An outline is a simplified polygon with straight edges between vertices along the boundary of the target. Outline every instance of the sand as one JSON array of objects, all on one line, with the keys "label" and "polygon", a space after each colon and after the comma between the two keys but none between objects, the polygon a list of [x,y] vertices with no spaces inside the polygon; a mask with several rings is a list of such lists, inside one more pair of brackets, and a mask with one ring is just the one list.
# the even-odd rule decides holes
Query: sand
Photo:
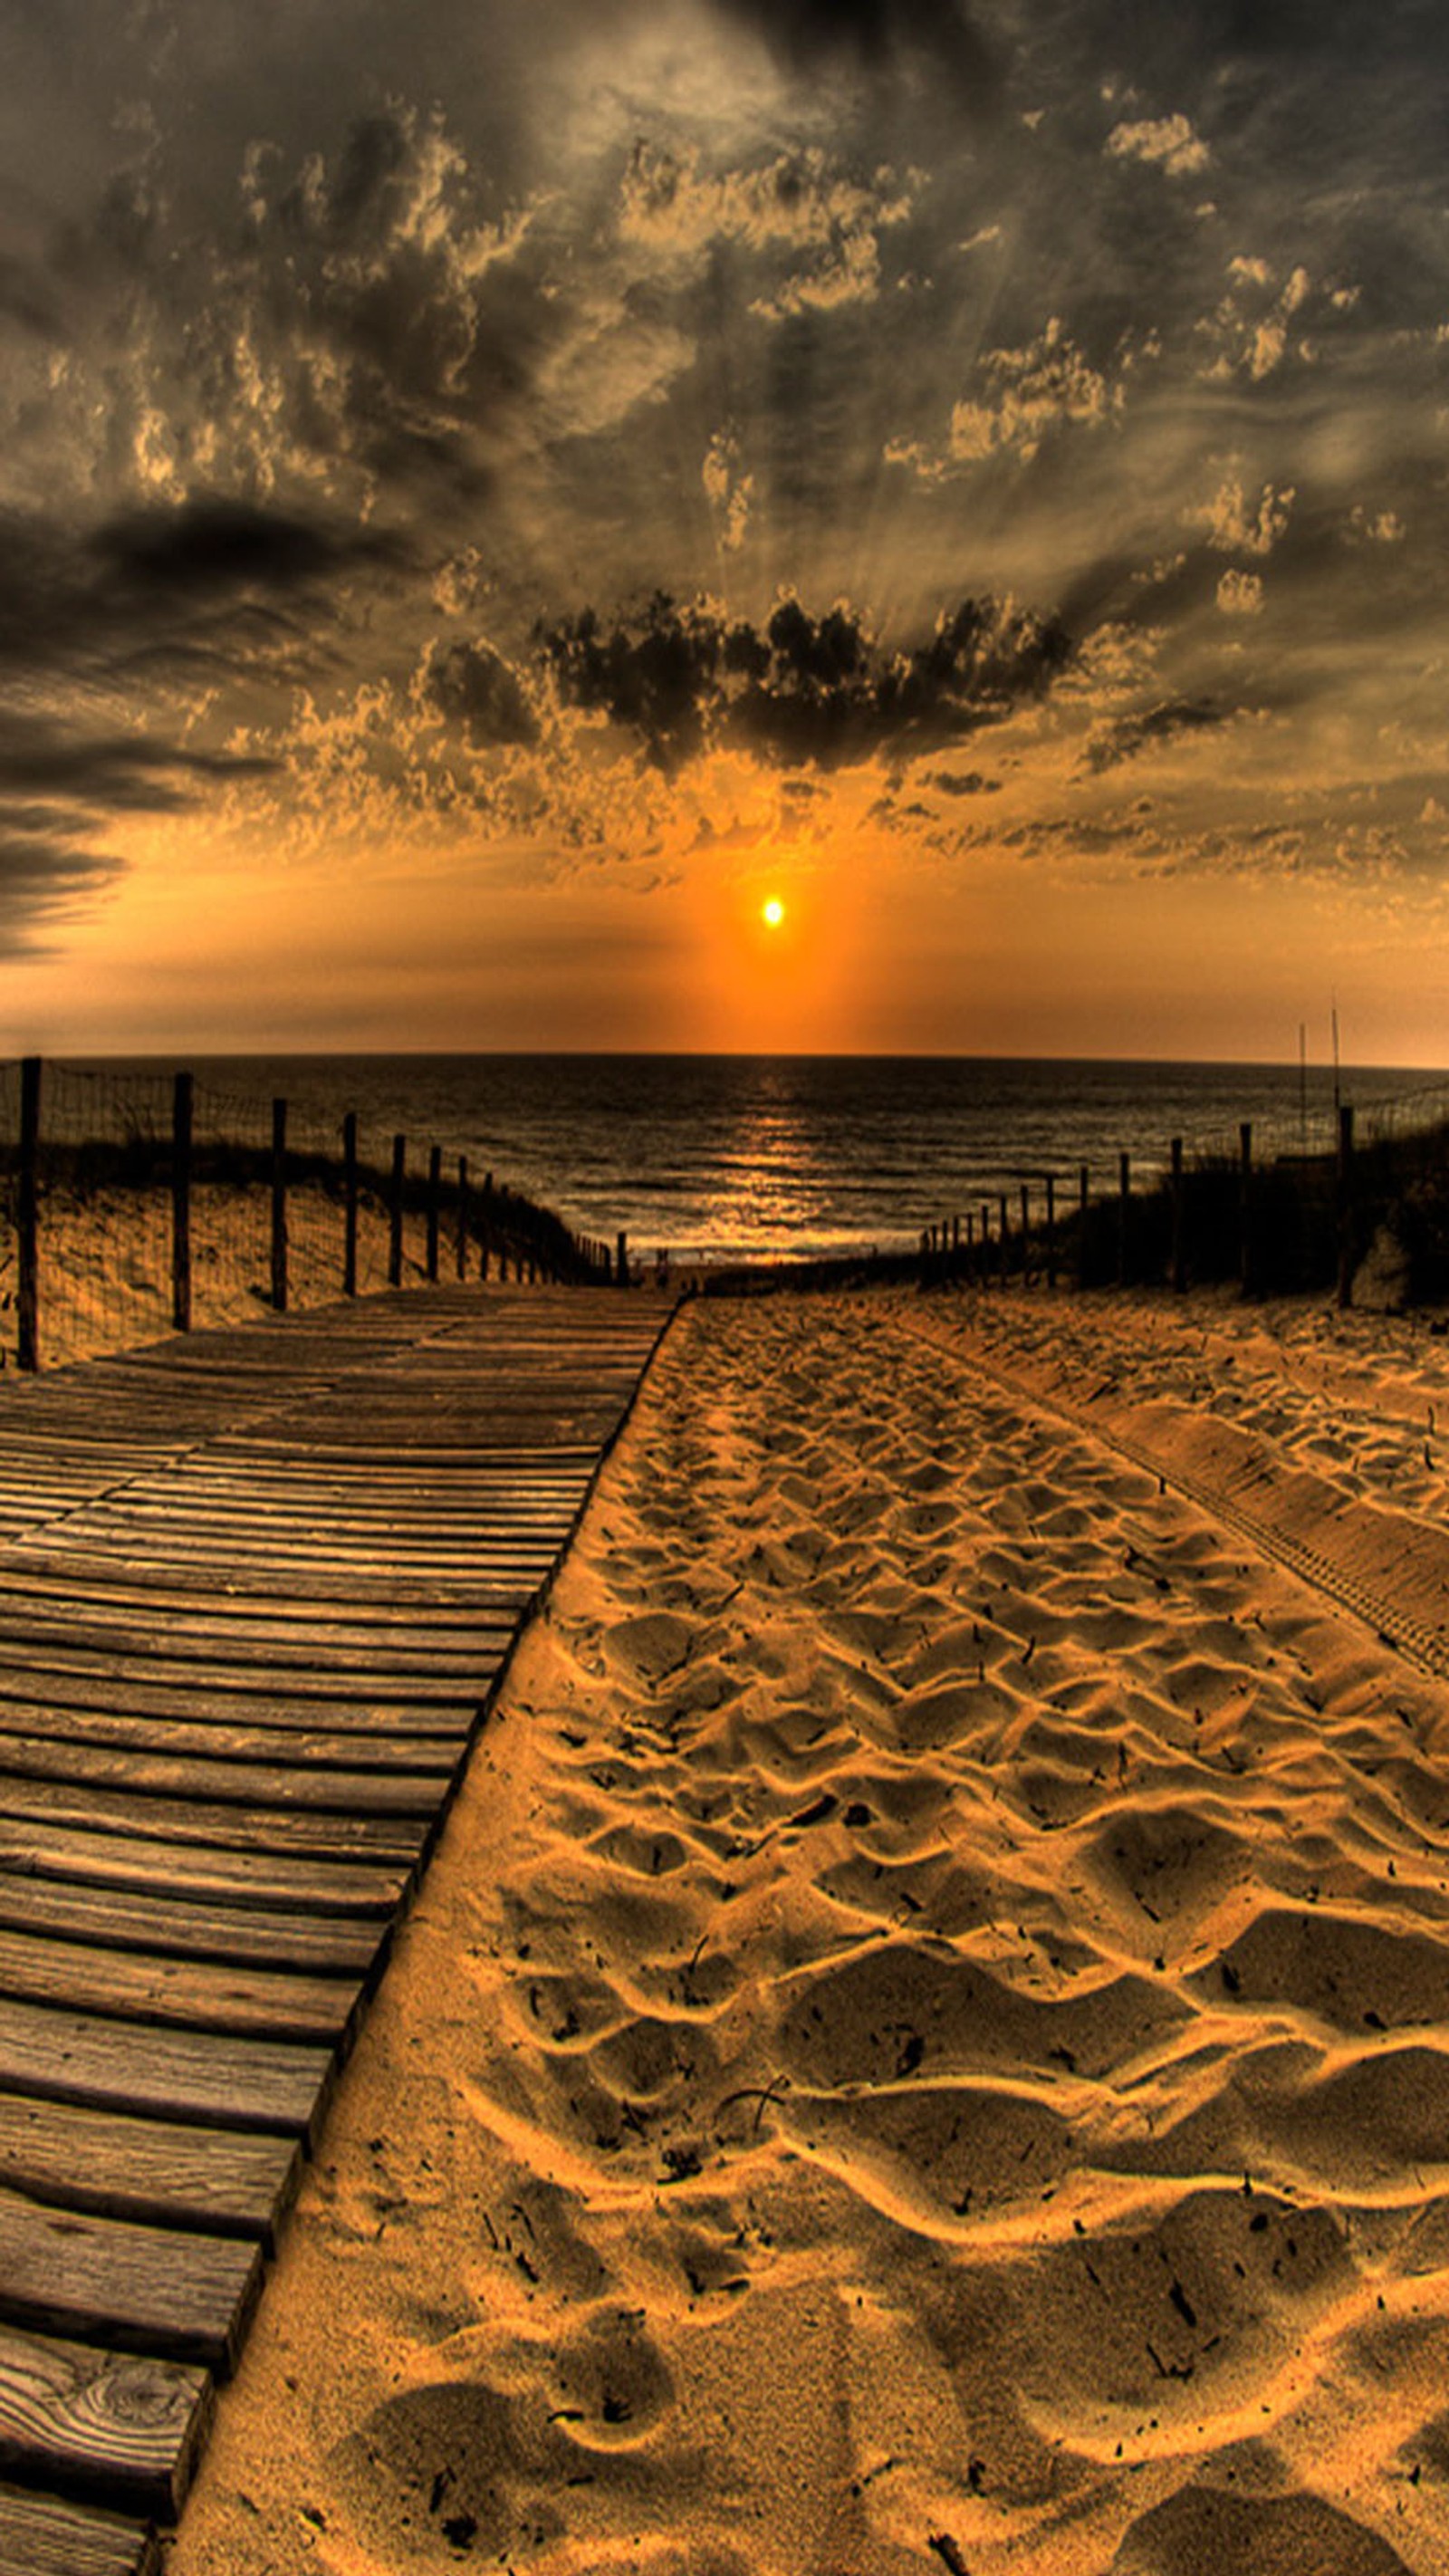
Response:
[{"label": "sand", "polygon": [[1042,1294],[704,1302],[682,1310],[542,1616],[526,1635],[351,2066],[168,2565],[172,2576],[386,2576],[475,2565],[549,2576],[1006,2576],[1435,2576],[1449,2561],[1449,1693],[1437,1673],[1449,1347],[1421,1323]]}]

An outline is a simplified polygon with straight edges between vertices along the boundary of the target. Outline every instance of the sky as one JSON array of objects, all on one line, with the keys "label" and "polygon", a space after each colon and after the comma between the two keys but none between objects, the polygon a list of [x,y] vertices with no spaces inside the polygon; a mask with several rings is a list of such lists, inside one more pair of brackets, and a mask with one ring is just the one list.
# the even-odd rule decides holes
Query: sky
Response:
[{"label": "sky", "polygon": [[1449,22],[1423,0],[618,0],[0,0],[0,1052],[613,1048],[1297,1059],[1301,1027],[1321,1059],[1336,1006],[1348,1062],[1449,1064],[1449,158],[1444,151]]}]

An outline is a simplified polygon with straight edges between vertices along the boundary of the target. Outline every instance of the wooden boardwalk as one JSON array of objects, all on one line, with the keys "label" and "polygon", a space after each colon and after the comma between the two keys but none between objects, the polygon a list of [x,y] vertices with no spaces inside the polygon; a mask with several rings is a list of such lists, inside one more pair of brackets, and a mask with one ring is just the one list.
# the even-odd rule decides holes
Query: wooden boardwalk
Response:
[{"label": "wooden boardwalk", "polygon": [[233,2368],[298,2171],[519,1622],[554,1566],[666,1320],[652,1296],[432,1289],[177,1340],[33,1381],[0,1380],[0,2576],[142,2576],[158,2562],[152,2524],[177,2514],[206,2432],[214,2381]]}]

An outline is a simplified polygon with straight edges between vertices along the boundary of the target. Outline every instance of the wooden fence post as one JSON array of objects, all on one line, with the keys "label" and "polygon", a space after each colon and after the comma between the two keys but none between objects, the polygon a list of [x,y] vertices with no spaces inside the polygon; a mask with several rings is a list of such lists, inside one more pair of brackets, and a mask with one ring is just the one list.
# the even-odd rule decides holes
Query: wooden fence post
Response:
[{"label": "wooden fence post", "polygon": [[344,1199],[344,1240],[343,1295],[350,1298],[357,1295],[357,1267],[359,1198],[356,1112],[347,1112],[343,1124]]},{"label": "wooden fence post", "polygon": [[430,1283],[436,1284],[439,1276],[440,1194],[441,1184],[441,1147],[435,1144],[430,1147],[428,1172],[426,1218],[426,1274]]},{"label": "wooden fence post", "polygon": [[485,1176],[481,1197],[479,1228],[480,1250],[480,1280],[486,1283],[490,1274],[491,1235],[493,1188],[493,1174],[489,1171]]},{"label": "wooden fence post", "polygon": [[192,1328],[191,1197],[194,1088],[191,1072],[177,1071],[173,1086],[172,1186],[172,1329],[184,1333]]},{"label": "wooden fence post", "polygon": [[1030,1254],[1031,1250],[1029,1185],[1023,1182],[1020,1186],[1022,1265],[1022,1283],[1024,1288],[1030,1285]]},{"label": "wooden fence post", "polygon": [[402,1277],[403,1211],[406,1153],[406,1134],[395,1134],[393,1140],[389,1213],[390,1221],[388,1284],[395,1288],[400,1286]]},{"label": "wooden fence post", "polygon": [[1241,1294],[1246,1299],[1252,1295],[1254,1283],[1253,1237],[1253,1200],[1252,1123],[1244,1121],[1240,1125],[1239,1199],[1239,1261]]},{"label": "wooden fence post", "polygon": [[271,1218],[271,1302],[275,1312],[286,1313],[288,1296],[287,1182],[286,1148],[287,1106],[286,1099],[278,1098],[273,1101],[272,1130]]},{"label": "wooden fence post", "polygon": [[1045,1177],[1046,1213],[1045,1222],[1045,1236],[1046,1276],[1048,1288],[1053,1290],[1057,1283],[1057,1252],[1055,1198],[1055,1176],[1049,1173]]},{"label": "wooden fence post", "polygon": [[1010,1235],[1009,1204],[1008,1195],[1003,1191],[999,1196],[999,1265],[1002,1284],[1005,1285],[1008,1270]]},{"label": "wooden fence post", "polygon": [[38,1370],[39,1276],[38,1245],[38,1178],[42,1076],[41,1058],[33,1057],[22,1060],[16,1215],[17,1239],[17,1361],[21,1371],[34,1372]]},{"label": "wooden fence post", "polygon": [[1129,1253],[1129,1238],[1131,1199],[1130,1154],[1123,1150],[1119,1159],[1118,1287],[1127,1285],[1130,1264]]},{"label": "wooden fence post", "polygon": [[469,1207],[468,1158],[462,1155],[458,1158],[456,1260],[456,1274],[460,1283],[466,1279],[469,1223]]},{"label": "wooden fence post", "polygon": [[1352,1304],[1353,1262],[1352,1227],[1352,1194],[1354,1139],[1354,1111],[1351,1105],[1342,1104],[1339,1111],[1338,1144],[1336,1167],[1336,1205],[1338,1244],[1337,1302],[1340,1309],[1347,1310]]},{"label": "wooden fence post", "polygon": [[1077,1249],[1076,1282],[1079,1292],[1086,1287],[1088,1261],[1088,1218],[1090,1195],[1090,1176],[1088,1164],[1079,1165],[1079,1220]]},{"label": "wooden fence post", "polygon": [[991,1238],[989,1202],[983,1201],[981,1205],[981,1276],[983,1284],[989,1283],[990,1271],[990,1250]]},{"label": "wooden fence post", "polygon": [[616,1266],[616,1284],[626,1289],[630,1283],[630,1275],[626,1231],[620,1230],[617,1239]]},{"label": "wooden fence post", "polygon": [[1170,1283],[1174,1292],[1183,1293],[1186,1283],[1183,1141],[1178,1135],[1172,1139],[1170,1147],[1171,1175],[1171,1218]]}]

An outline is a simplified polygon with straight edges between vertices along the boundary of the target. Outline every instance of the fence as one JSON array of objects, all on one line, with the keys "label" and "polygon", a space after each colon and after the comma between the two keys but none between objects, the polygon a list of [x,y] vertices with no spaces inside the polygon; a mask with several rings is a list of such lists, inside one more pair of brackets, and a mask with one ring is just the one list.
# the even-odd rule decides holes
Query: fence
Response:
[{"label": "fence", "polygon": [[95,1073],[32,1058],[0,1064],[0,1358],[26,1370],[208,1324],[445,1278],[628,1283],[628,1251],[575,1235],[555,1213],[467,1164],[399,1134],[364,1131],[351,1110],[336,1119],[300,1115],[286,1100],[215,1088],[188,1074]]},{"label": "fence", "polygon": [[922,1229],[919,1267],[924,1280],[1127,1286],[1235,1281],[1245,1296],[1332,1289],[1343,1309],[1354,1303],[1354,1282],[1371,1255],[1378,1260],[1380,1288],[1396,1302],[1449,1295],[1449,1085],[1438,1084],[1375,1103],[1361,1121],[1351,1105],[1340,1104],[1330,1125],[1278,1121],[1266,1134],[1244,1121],[1235,1138],[1185,1151],[1183,1138],[1171,1139],[1166,1167],[1155,1165],[1146,1189],[1134,1187],[1133,1156],[1122,1151],[1109,1189],[1102,1191],[1085,1164],[1070,1178],[1042,1173]]}]

